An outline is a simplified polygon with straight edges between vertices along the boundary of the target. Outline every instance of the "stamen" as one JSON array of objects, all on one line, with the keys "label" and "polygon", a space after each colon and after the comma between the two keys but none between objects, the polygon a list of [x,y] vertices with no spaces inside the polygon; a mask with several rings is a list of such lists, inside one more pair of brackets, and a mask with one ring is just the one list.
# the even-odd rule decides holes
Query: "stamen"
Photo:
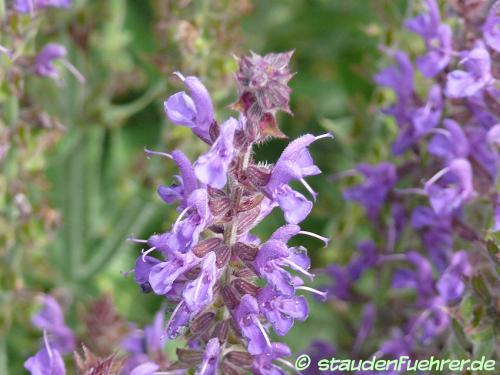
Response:
[{"label": "stamen", "polygon": [[183,73],[177,72],[172,73],[179,78],[184,82],[185,78],[182,74]]},{"label": "stamen", "polygon": [[447,173],[448,173],[450,169],[449,167],[446,167],[439,171],[425,183],[424,188],[426,189],[436,182],[443,176]]},{"label": "stamen", "polygon": [[327,292],[323,292],[319,290],[310,287],[304,286],[298,286],[294,288],[297,290],[302,290],[310,292],[318,295],[322,297],[323,300],[326,300],[327,296]]},{"label": "stamen", "polygon": [[155,248],[154,246],[149,249],[145,251],[144,250],[143,248],[141,251],[142,255],[142,259],[145,263],[146,261],[145,256],[155,250],[156,250],[156,246]]},{"label": "stamen", "polygon": [[132,236],[130,236],[127,238],[127,242],[128,241],[136,243],[145,243],[149,242],[147,240],[139,239],[136,238]]},{"label": "stamen", "polygon": [[50,347],[48,339],[47,333],[44,329],[43,334],[43,336],[46,349],[50,359],[52,359],[53,356],[52,351]]},{"label": "stamen", "polygon": [[63,58],[64,59],[60,59],[61,62],[68,70],[80,83],[84,84],[86,81],[85,77],[82,74],[76,67],[67,60]]},{"label": "stamen", "polygon": [[305,180],[306,179],[302,178],[300,180],[301,182],[309,192],[312,196],[313,200],[316,201],[316,196],[317,198],[318,193],[315,192]]},{"label": "stamen", "polygon": [[316,238],[324,242],[325,246],[323,247],[327,247],[330,240],[330,238],[324,237],[319,235],[312,232],[306,231],[302,231],[302,230],[297,233],[300,234],[301,234]]},{"label": "stamen", "polygon": [[323,138],[332,138],[333,140],[334,136],[332,134],[328,132],[328,133],[323,134],[315,137],[315,139],[316,141]]},{"label": "stamen", "polygon": [[255,317],[254,315],[253,320],[255,324],[256,324],[263,335],[266,341],[268,347],[272,346],[269,338],[264,328],[256,315]]},{"label": "stamen", "polygon": [[451,138],[451,134],[448,130],[441,128],[432,128],[434,129],[430,129],[429,132],[430,133],[440,134],[443,135],[449,139]]},{"label": "stamen", "polygon": [[314,279],[314,275],[310,273],[306,270],[295,263],[287,259],[280,260],[288,265],[293,269],[307,276],[312,280]]},{"label": "stamen", "polygon": [[186,213],[192,208],[188,206],[181,212],[179,216],[175,222],[173,226],[173,230],[175,230],[178,224],[186,214]]},{"label": "stamen", "polygon": [[144,152],[146,153],[148,160],[152,154],[153,155],[165,157],[170,158],[168,159],[173,159],[172,155],[168,153],[155,151],[150,150],[146,148],[144,148]]}]

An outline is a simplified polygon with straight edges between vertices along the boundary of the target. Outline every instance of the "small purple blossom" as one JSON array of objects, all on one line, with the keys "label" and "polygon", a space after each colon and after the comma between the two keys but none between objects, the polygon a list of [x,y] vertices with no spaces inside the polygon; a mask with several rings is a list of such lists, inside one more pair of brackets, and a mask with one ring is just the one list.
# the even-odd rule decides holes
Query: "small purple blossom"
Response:
[{"label": "small purple blossom", "polygon": [[362,205],[371,219],[375,220],[387,197],[388,192],[393,188],[397,181],[397,174],[395,166],[392,163],[384,162],[377,165],[358,164],[357,171],[364,175],[365,181],[361,184],[348,189],[344,192],[344,196],[346,199],[356,201]]},{"label": "small purple blossom", "polygon": [[37,328],[45,332],[50,335],[49,338],[52,347],[59,352],[64,353],[70,353],[75,349],[76,343],[75,337],[71,329],[65,325],[63,312],[58,302],[51,295],[44,295],[41,297],[42,303],[42,309],[32,317],[32,324]]},{"label": "small purple blossom", "polygon": [[485,47],[483,42],[478,41],[472,50],[461,52],[461,63],[466,70],[455,70],[449,73],[447,77],[447,82],[445,92],[448,97],[455,98],[469,97],[474,95],[492,83],[490,55]]},{"label": "small purple blossom", "polygon": [[500,52],[500,2],[496,1],[491,7],[483,27],[483,36],[486,43],[489,47],[498,52]]},{"label": "small purple blossom", "polygon": [[191,128],[193,132],[203,140],[211,144],[212,142],[209,134],[211,125],[215,121],[214,116],[214,111],[211,98],[206,88],[199,79],[193,76],[184,77],[181,73],[175,73],[184,83],[192,96],[190,96],[183,91],[175,94],[168,98],[164,105],[165,112],[167,116],[174,124]]},{"label": "small purple blossom", "polygon": [[57,349],[51,347],[48,339],[46,334],[44,332],[44,343],[42,348],[33,356],[27,359],[23,366],[33,375],[65,375],[66,371],[64,363],[60,353]]},{"label": "small purple blossom", "polygon": [[48,7],[61,8],[69,8],[71,5],[71,0],[15,0],[14,4],[14,8],[17,12],[22,13],[32,13],[36,10],[40,10]]},{"label": "small purple blossom", "polygon": [[220,189],[225,186],[227,179],[227,171],[230,163],[233,157],[234,150],[233,141],[235,131],[238,126],[237,120],[230,118],[221,125],[221,131],[219,136],[213,144],[208,152],[199,158],[195,165],[195,172],[196,176],[201,182],[216,188]]},{"label": "small purple blossom", "polygon": [[221,350],[219,340],[218,338],[213,338],[208,341],[206,349],[203,356],[203,360],[199,370],[196,374],[199,375],[216,375],[217,371],[218,364],[220,352]]}]

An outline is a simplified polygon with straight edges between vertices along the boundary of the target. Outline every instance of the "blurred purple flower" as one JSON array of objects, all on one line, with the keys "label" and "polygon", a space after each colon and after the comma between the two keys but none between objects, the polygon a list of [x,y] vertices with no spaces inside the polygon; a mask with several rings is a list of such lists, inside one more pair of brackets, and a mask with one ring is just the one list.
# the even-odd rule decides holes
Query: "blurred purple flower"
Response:
[{"label": "blurred purple flower", "polygon": [[394,165],[388,162],[384,162],[376,165],[360,164],[357,167],[357,171],[364,175],[365,181],[344,191],[344,195],[345,199],[356,201],[364,207],[368,215],[372,220],[376,220],[379,211],[382,207],[390,190],[393,188],[397,181],[397,173]]},{"label": "blurred purple flower", "polygon": [[52,347],[59,352],[64,353],[70,353],[75,349],[76,343],[76,339],[71,329],[65,325],[63,312],[58,302],[51,295],[44,295],[41,297],[42,303],[42,309],[32,317],[32,324],[42,331],[47,332]]},{"label": "blurred purple flower", "polygon": [[61,355],[57,349],[51,347],[48,339],[46,333],[44,333],[44,346],[33,356],[29,358],[25,361],[24,366],[32,375],[65,375],[66,371],[63,359],[62,359]]}]

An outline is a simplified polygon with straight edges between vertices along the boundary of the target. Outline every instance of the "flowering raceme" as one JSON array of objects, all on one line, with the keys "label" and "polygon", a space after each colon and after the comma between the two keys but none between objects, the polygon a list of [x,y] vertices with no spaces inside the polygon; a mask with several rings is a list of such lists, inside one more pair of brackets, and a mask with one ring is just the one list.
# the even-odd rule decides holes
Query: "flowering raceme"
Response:
[{"label": "flowering raceme", "polygon": [[[313,202],[288,184],[299,180],[315,201],[317,195],[304,179],[320,173],[309,152],[309,147],[319,139],[332,137],[329,133],[318,136],[306,134],[291,142],[274,165],[255,163],[252,148],[267,138],[284,136],[276,125],[276,112],[282,111],[290,112],[288,105],[291,90],[286,84],[292,76],[288,66],[292,52],[261,56],[254,54],[240,58],[236,76],[240,99],[232,106],[240,112],[238,118],[230,118],[219,125],[215,117],[212,101],[207,90],[198,78],[175,73],[189,90],[172,95],[165,103],[165,114],[176,125],[189,127],[202,140],[209,145],[209,150],[193,163],[179,150],[168,153],[145,150],[148,155],[164,156],[177,164],[181,174],[172,186],[159,186],[158,195],[168,204],[178,203],[179,216],[168,232],[152,235],[148,240],[130,239],[134,241],[147,244],[149,248],[137,258],[134,275],[142,290],[163,296],[177,305],[163,331],[163,339],[172,339],[184,333],[189,348],[178,350],[178,361],[163,370],[180,370],[195,369],[197,374],[238,374],[243,369],[259,374],[277,374],[283,372],[278,364],[288,363],[281,358],[291,354],[287,345],[271,342],[270,329],[280,336],[287,335],[295,320],[304,321],[308,315],[307,301],[297,292],[306,291],[325,297],[324,293],[305,286],[304,277],[311,279],[315,276],[309,272],[310,262],[305,247],[288,247],[289,239],[300,234],[312,236],[327,243],[327,239],[310,232],[302,231],[299,225],[311,211]],[[281,207],[287,224],[276,230],[266,242],[249,232],[276,207]]]},{"label": "flowering raceme", "polygon": [[[375,82],[394,91],[397,101],[383,112],[393,117],[400,130],[392,146],[393,160],[374,165],[360,164],[356,170],[364,176],[364,182],[346,189],[344,198],[360,203],[382,236],[381,241],[365,242],[359,246],[362,255],[352,259],[345,268],[333,264],[325,270],[335,282],[329,289],[333,298],[346,301],[355,301],[355,283],[366,269],[388,267],[392,270],[392,287],[396,289],[414,289],[416,297],[414,305],[406,312],[398,310],[405,318],[405,323],[397,322],[395,334],[380,346],[377,356],[435,354],[433,346],[458,312],[454,309],[467,292],[470,279],[476,280],[471,285],[480,284],[478,273],[474,268],[474,258],[488,263],[495,261],[475,249],[492,246],[491,234],[499,229],[498,191],[500,111],[499,78],[498,72],[500,36],[499,1],[487,8],[488,2],[483,2],[482,19],[472,21],[466,5],[454,12],[462,19],[460,25],[467,25],[468,31],[454,30],[441,19],[437,0],[427,0],[422,14],[406,21],[405,26],[424,40],[426,52],[416,58],[416,69],[406,52],[383,48],[397,64],[384,69],[375,76]],[[427,94],[419,95],[415,83],[420,73],[425,79],[420,82],[428,89]],[[478,222],[470,212],[487,212],[490,218]],[[382,219],[381,212],[387,210],[391,214],[389,220]]]}]

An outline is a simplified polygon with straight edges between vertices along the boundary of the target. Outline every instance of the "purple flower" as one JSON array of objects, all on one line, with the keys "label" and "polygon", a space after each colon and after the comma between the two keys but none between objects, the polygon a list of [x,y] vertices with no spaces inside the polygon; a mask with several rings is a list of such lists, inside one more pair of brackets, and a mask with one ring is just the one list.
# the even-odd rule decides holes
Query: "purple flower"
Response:
[{"label": "purple flower", "polygon": [[449,326],[450,319],[449,314],[445,309],[446,305],[444,300],[439,297],[435,297],[430,300],[428,309],[423,311],[425,312],[421,314],[428,312],[428,317],[423,321],[422,326],[422,334],[421,339],[424,344],[428,344],[432,338],[444,332]]},{"label": "purple flower", "polygon": [[184,209],[187,205],[187,201],[192,192],[198,188],[197,182],[193,167],[185,154],[182,151],[176,150],[171,153],[172,158],[176,163],[180,171],[181,175],[177,177],[179,184],[174,184],[170,186],[160,186],[158,189],[158,195],[168,204],[173,204],[176,200],[180,202],[180,208]]},{"label": "purple flower", "polygon": [[415,271],[407,268],[397,270],[394,274],[392,282],[392,286],[395,288],[411,288],[417,290],[420,296],[425,297],[433,295],[433,285],[432,268],[427,259],[418,253],[411,251],[406,254],[407,260],[415,266]]},{"label": "purple flower", "polygon": [[66,371],[63,360],[60,353],[57,349],[51,347],[48,338],[44,332],[44,346],[33,356],[27,359],[23,366],[33,375],[65,375]]},{"label": "purple flower", "polygon": [[249,294],[243,296],[234,314],[237,323],[244,337],[248,339],[248,349],[249,353],[256,355],[265,353],[271,345],[268,335],[259,318],[259,309],[257,300]]},{"label": "purple flower", "polygon": [[437,2],[434,0],[426,0],[425,3],[429,11],[421,14],[414,18],[406,20],[405,25],[408,29],[415,33],[419,34],[423,39],[427,40],[431,40],[437,33],[441,22],[439,8]]},{"label": "purple flower", "polygon": [[151,268],[149,274],[149,283],[155,294],[162,295],[166,294],[172,289],[174,281],[178,279],[181,275],[193,267],[196,263],[195,256],[191,253],[184,254],[177,254],[176,256],[172,255],[167,261],[158,263]]},{"label": "purple flower", "polygon": [[[461,207],[463,203],[469,200],[475,196],[472,178],[472,169],[470,163],[465,159],[454,159],[449,165],[434,175],[425,185],[425,190],[428,194],[431,205],[435,212],[439,215],[446,215],[451,213]],[[437,184],[437,181],[444,176],[449,177],[449,183],[444,186]]]},{"label": "purple flower", "polygon": [[187,325],[192,315],[185,302],[181,301],[177,306],[172,314],[168,323],[166,327],[166,334],[167,338],[172,339],[178,336],[181,332],[182,328]]},{"label": "purple flower", "polygon": [[165,112],[167,116],[174,124],[191,128],[193,132],[203,140],[210,144],[212,143],[209,132],[211,126],[214,121],[214,110],[211,98],[207,90],[198,78],[191,76],[185,77],[179,73],[175,73],[184,83],[190,92],[191,97],[183,91],[170,96],[164,104]]},{"label": "purple flower", "polygon": [[459,251],[452,256],[450,264],[438,281],[436,286],[441,297],[446,301],[452,301],[461,297],[465,290],[465,286],[463,278],[471,276],[471,266],[468,260],[467,253],[464,251]]},{"label": "purple flower", "polygon": [[365,176],[365,181],[361,184],[348,189],[344,192],[344,196],[346,199],[356,201],[362,205],[371,219],[375,220],[388,195],[389,191],[393,188],[397,181],[397,174],[395,166],[392,163],[384,162],[376,165],[359,164],[357,167],[358,172],[359,172]]},{"label": "purple flower", "polygon": [[312,279],[313,275],[308,272],[310,265],[310,261],[304,248],[288,248],[284,242],[273,239],[270,239],[262,245],[254,262],[255,268],[260,276],[267,280],[276,290],[285,295],[290,296],[294,294],[296,279],[287,271],[282,267],[288,267],[305,275]]},{"label": "purple flower", "polygon": [[412,116],[412,122],[416,138],[429,133],[432,129],[438,125],[441,115],[443,107],[442,93],[439,85],[434,85],[430,90],[428,100],[425,106],[417,109]]},{"label": "purple flower", "polygon": [[482,41],[477,41],[473,49],[469,51],[461,52],[461,63],[465,66],[465,71],[461,70],[454,70],[448,74],[445,93],[449,98],[460,98],[473,96],[492,82],[490,56]]},{"label": "purple flower", "polygon": [[486,43],[489,47],[498,52],[500,52],[500,2],[496,1],[491,7],[483,28],[483,36]]},{"label": "purple flower", "polygon": [[428,148],[429,152],[433,155],[441,158],[448,163],[457,158],[465,158],[469,155],[470,147],[469,142],[460,125],[452,119],[444,119],[444,129],[439,129],[437,133],[429,143]]},{"label": "purple flower", "polygon": [[280,358],[290,356],[291,352],[289,348],[285,344],[279,343],[273,343],[267,347],[265,351],[255,357],[253,367],[254,373],[262,375],[284,375],[285,373],[281,368],[273,364],[273,361]]},{"label": "purple flower", "polygon": [[51,78],[57,81],[60,77],[60,72],[54,65],[53,61],[65,58],[67,54],[67,51],[65,47],[59,44],[54,43],[50,43],[45,45],[36,58],[34,68],[37,75]]},{"label": "purple flower", "polygon": [[375,318],[376,310],[374,305],[368,302],[363,308],[362,312],[361,323],[358,330],[354,347],[354,352],[358,352],[364,342],[365,342],[373,327],[374,322]]},{"label": "purple flower", "polygon": [[421,36],[425,41],[428,52],[424,55],[417,58],[416,63],[421,72],[427,77],[433,77],[443,70],[449,64],[452,54],[452,29],[447,25],[441,24],[438,5],[435,0],[427,0],[428,14],[427,12],[405,22],[406,27]]},{"label": "purple flower", "polygon": [[149,366],[139,367],[140,365],[150,363],[149,358],[161,358],[163,355],[163,345],[162,338],[164,330],[164,321],[165,311],[162,309],[156,313],[153,324],[145,327],[143,331],[135,330],[125,337],[121,344],[122,348],[127,351],[130,355],[125,363],[123,372],[129,374],[138,368],[145,369],[149,369]]},{"label": "purple flower", "polygon": [[39,76],[46,77],[59,81],[61,81],[60,72],[54,64],[54,60],[59,60],[64,67],[83,84],[85,81],[85,77],[66,59],[67,51],[65,47],[59,44],[54,43],[50,43],[45,45],[36,57],[34,64],[34,73]]},{"label": "purple flower", "polygon": [[215,337],[209,340],[206,347],[203,357],[203,361],[202,362],[199,371],[195,373],[198,375],[217,375],[217,370],[220,352],[221,349],[219,339]]},{"label": "purple flower", "polygon": [[466,132],[470,145],[472,158],[490,175],[492,181],[496,181],[499,169],[500,157],[494,144],[498,142],[493,139],[499,135],[495,135],[497,130],[496,127],[492,127],[489,131],[479,127],[469,127]]},{"label": "purple flower", "polygon": [[285,218],[288,223],[297,224],[301,222],[308,215],[312,208],[312,203],[306,199],[303,195],[295,191],[288,186],[288,183],[294,180],[300,181],[315,199],[317,195],[307,183],[304,178],[308,176],[315,175],[322,173],[314,163],[310,154],[308,148],[313,142],[319,139],[332,136],[329,133],[316,137],[310,134],[303,135],[292,142],[287,146],[274,166],[268,183],[265,187],[266,194],[274,199],[279,205],[284,212]]},{"label": "purple flower", "polygon": [[350,299],[351,295],[350,290],[352,283],[351,276],[347,270],[335,264],[331,264],[326,267],[326,274],[335,282],[329,286],[328,291],[328,296],[334,296],[339,299],[346,301]]},{"label": "purple flower", "polygon": [[496,194],[494,198],[494,206],[493,221],[492,232],[496,232],[500,231],[500,194]]},{"label": "purple flower", "polygon": [[216,277],[217,273],[215,252],[211,252],[207,254],[202,262],[201,270],[199,276],[195,279],[187,284],[183,292],[183,298],[189,310],[195,313],[199,311],[213,300],[213,288],[217,279]]},{"label": "purple flower", "polygon": [[381,86],[391,88],[398,96],[399,101],[404,102],[410,99],[414,91],[414,73],[412,64],[407,54],[401,51],[389,52],[393,56],[397,64],[397,65],[385,68],[378,73],[374,78],[375,82]]},{"label": "purple flower", "polygon": [[377,249],[375,245],[372,241],[365,241],[358,244],[358,249],[362,255],[350,261],[347,268],[350,275],[352,281],[359,279],[363,272],[367,269],[374,266],[377,263],[378,259]]},{"label": "purple flower", "polygon": [[41,297],[43,306],[41,310],[32,317],[32,324],[39,329],[50,334],[50,341],[54,349],[55,350],[62,353],[71,353],[75,348],[75,337],[70,328],[65,325],[63,312],[57,301],[51,295],[44,295]]},{"label": "purple flower", "polygon": [[304,322],[308,315],[308,307],[306,299],[302,296],[283,296],[271,287],[268,286],[262,289],[257,296],[257,300],[259,304],[261,313],[265,316],[268,321],[273,327],[275,331],[278,335],[283,336],[293,327],[294,318]]},{"label": "purple flower", "polygon": [[195,174],[200,181],[213,187],[220,189],[225,186],[227,179],[227,172],[234,153],[233,139],[235,131],[238,126],[238,121],[233,118],[231,118],[222,124],[220,134],[207,153],[199,157],[199,158],[195,164]]},{"label": "purple flower", "polygon": [[150,256],[142,256],[142,255],[137,258],[136,263],[134,269],[134,276],[135,282],[139,284],[144,292],[148,292],[151,291],[151,287],[149,283],[149,276],[152,268],[156,265],[161,262],[160,260]]},{"label": "purple flower", "polygon": [[64,8],[68,8],[72,5],[70,0],[15,0],[14,7],[15,10],[20,13],[32,13],[36,10],[39,10],[47,7]]}]

